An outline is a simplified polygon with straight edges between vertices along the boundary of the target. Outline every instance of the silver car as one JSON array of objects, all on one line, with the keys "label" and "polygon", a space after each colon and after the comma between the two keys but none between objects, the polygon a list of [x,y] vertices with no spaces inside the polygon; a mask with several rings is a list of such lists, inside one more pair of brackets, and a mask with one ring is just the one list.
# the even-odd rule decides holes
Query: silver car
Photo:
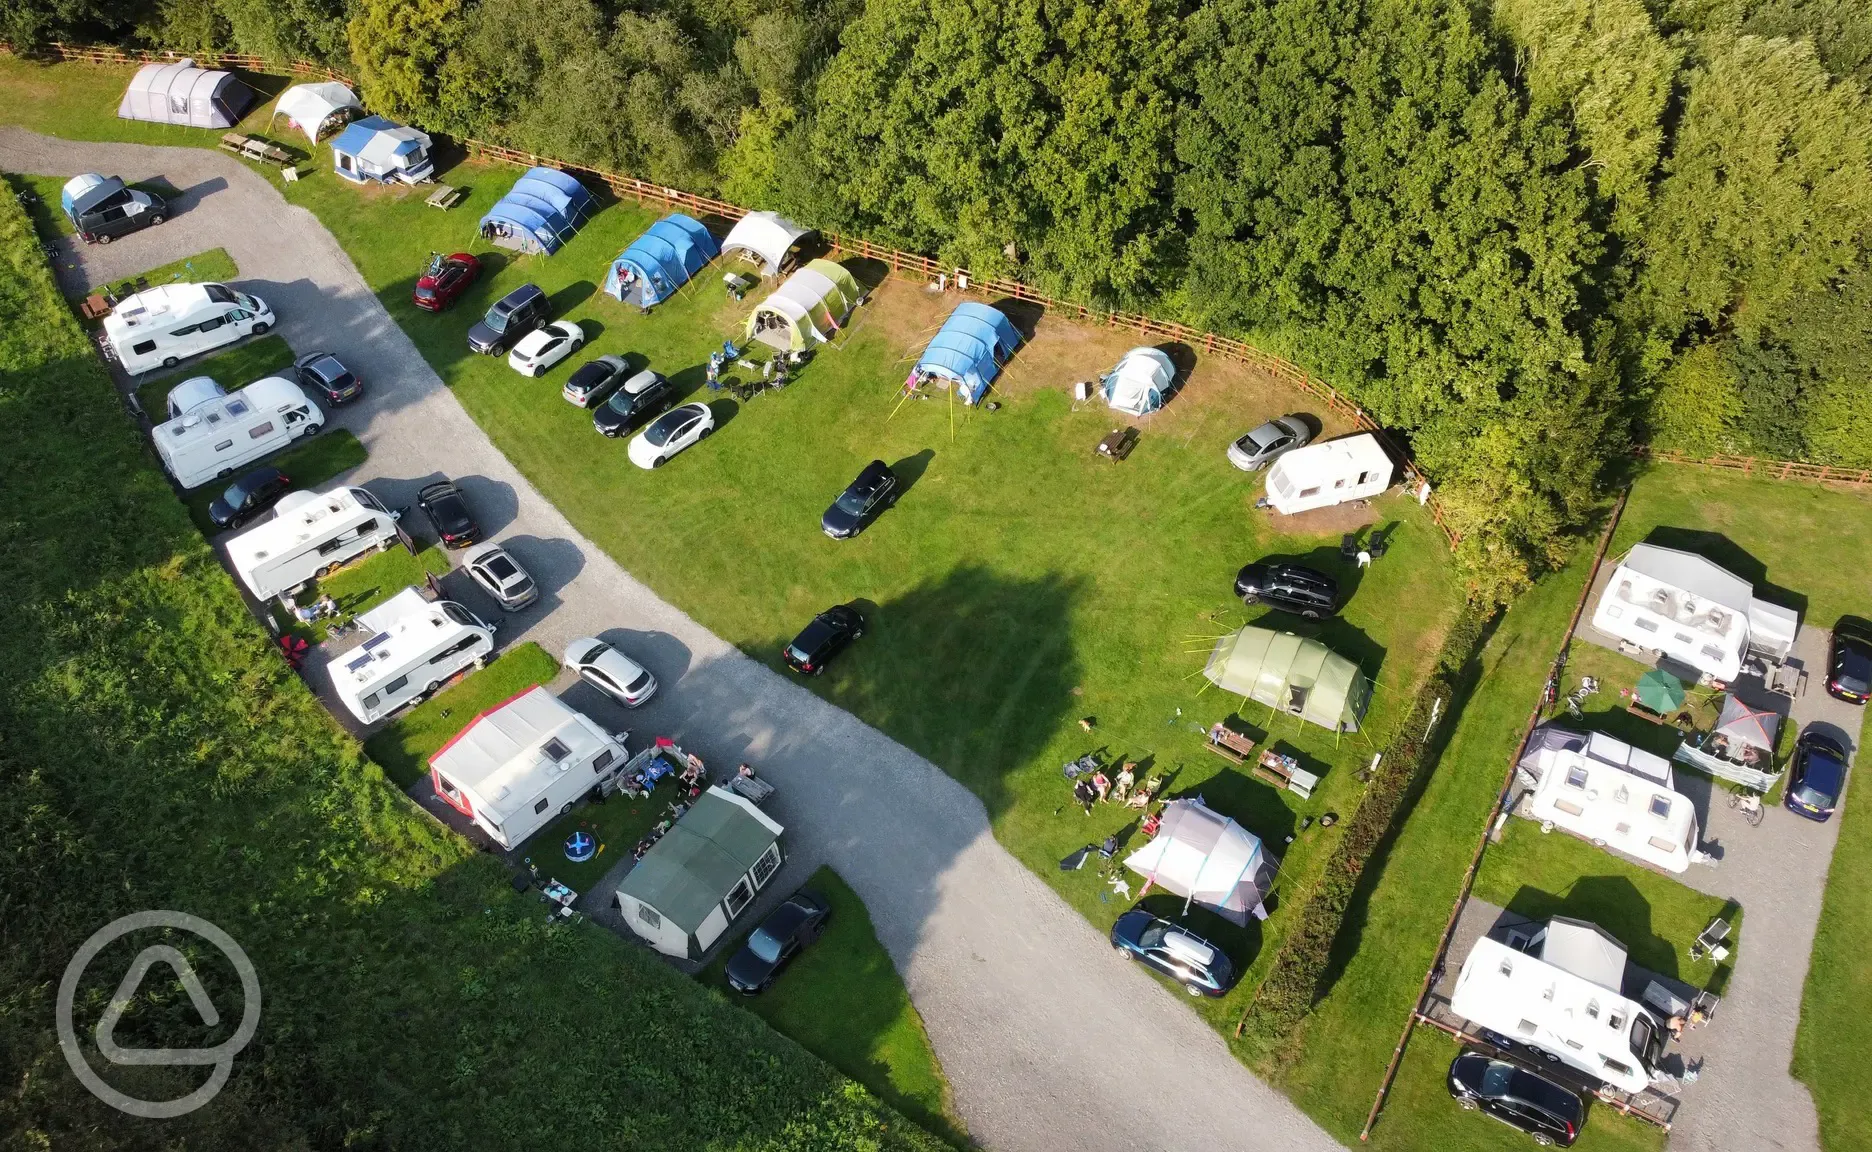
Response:
[{"label": "silver car", "polygon": [[1255,471],[1264,467],[1280,454],[1305,445],[1312,439],[1311,427],[1298,416],[1282,416],[1262,425],[1236,440],[1229,447],[1227,453],[1229,461],[1236,467],[1245,471]]},{"label": "silver car", "polygon": [[653,696],[658,685],[651,673],[609,644],[594,638],[579,638],[571,641],[566,648],[564,663],[595,688],[627,707],[637,708]]},{"label": "silver car", "polygon": [[499,544],[488,542],[474,547],[463,556],[463,564],[472,579],[507,611],[514,611],[525,607],[539,598],[538,584]]}]

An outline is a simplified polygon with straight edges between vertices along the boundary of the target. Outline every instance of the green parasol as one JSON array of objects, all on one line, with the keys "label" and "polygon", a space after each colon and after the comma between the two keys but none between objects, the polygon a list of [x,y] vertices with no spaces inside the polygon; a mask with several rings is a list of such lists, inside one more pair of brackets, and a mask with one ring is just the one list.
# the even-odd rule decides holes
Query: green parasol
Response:
[{"label": "green parasol", "polygon": [[1639,703],[1654,712],[1664,714],[1682,707],[1686,697],[1685,685],[1677,677],[1660,669],[1655,669],[1644,674],[1637,683],[1635,694]]}]

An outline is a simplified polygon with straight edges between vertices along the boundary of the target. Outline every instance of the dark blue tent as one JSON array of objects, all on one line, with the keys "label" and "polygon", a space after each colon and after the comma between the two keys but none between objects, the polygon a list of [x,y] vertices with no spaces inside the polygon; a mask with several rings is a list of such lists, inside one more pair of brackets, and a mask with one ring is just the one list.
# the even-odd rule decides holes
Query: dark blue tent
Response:
[{"label": "dark blue tent", "polygon": [[956,383],[966,403],[976,403],[998,373],[1002,364],[1021,343],[1020,334],[1005,314],[989,306],[973,302],[965,302],[958,305],[926,348],[915,367],[916,373],[939,375]]},{"label": "dark blue tent", "polygon": [[528,253],[553,253],[574,234],[577,228],[596,208],[590,193],[572,177],[554,169],[539,167],[526,172],[508,193],[491,208],[480,224],[481,234],[495,244]]},{"label": "dark blue tent", "polygon": [[701,223],[683,214],[674,213],[658,221],[624,250],[613,262],[602,289],[622,301],[633,301],[647,308],[667,298],[688,281],[707,263],[719,255],[719,244]]}]

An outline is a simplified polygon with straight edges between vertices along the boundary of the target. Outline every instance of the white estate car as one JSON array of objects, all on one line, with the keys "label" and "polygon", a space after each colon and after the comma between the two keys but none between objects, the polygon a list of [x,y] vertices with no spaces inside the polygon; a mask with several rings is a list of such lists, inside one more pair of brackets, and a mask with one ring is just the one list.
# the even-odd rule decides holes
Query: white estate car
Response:
[{"label": "white estate car", "polygon": [[658,685],[652,674],[609,644],[594,638],[579,638],[571,641],[565,651],[564,663],[595,688],[627,707],[638,707],[653,696]]},{"label": "white estate car", "polygon": [[475,546],[464,555],[462,563],[475,583],[497,601],[505,611],[514,611],[533,603],[540,596],[537,584],[509,553],[497,543],[489,542]]},{"label": "white estate car", "polygon": [[550,323],[523,336],[510,353],[508,359],[511,367],[525,376],[537,377],[581,347],[586,342],[582,329],[574,322],[561,320]]},{"label": "white estate car", "polygon": [[710,407],[700,402],[682,405],[667,412],[645,427],[629,444],[628,453],[631,462],[641,468],[648,469],[659,467],[667,460],[711,433],[715,423]]}]

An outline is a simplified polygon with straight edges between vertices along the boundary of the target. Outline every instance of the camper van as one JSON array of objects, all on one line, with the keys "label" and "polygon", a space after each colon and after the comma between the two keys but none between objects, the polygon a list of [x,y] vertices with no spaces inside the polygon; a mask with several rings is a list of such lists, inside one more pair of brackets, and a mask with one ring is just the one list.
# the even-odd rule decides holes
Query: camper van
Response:
[{"label": "camper van", "polygon": [[367,724],[387,716],[436,690],[465,668],[482,666],[493,649],[493,627],[459,604],[451,601],[429,601],[413,586],[356,618],[367,637],[361,645],[334,658],[329,664],[330,679],[340,699],[357,719]]},{"label": "camper van", "polygon": [[87,173],[71,179],[62,189],[61,205],[78,236],[88,243],[108,243],[114,238],[162,223],[169,211],[165,200],[148,192],[129,188],[119,177]]},{"label": "camper van", "polygon": [[210,399],[155,427],[153,437],[161,462],[183,488],[192,488],[233,473],[236,469],[289,444],[293,440],[315,434],[322,426],[325,414],[292,380],[269,376],[227,396]]},{"label": "camper van", "polygon": [[274,323],[274,314],[263,300],[216,283],[180,283],[158,286],[123,298],[103,322],[103,348],[130,375],[177,364],[183,359],[225,345],[248,335],[265,333]]},{"label": "camper van", "polygon": [[307,491],[289,493],[276,504],[273,518],[249,529],[227,542],[231,564],[244,585],[263,601],[288,591],[371,550],[388,548],[399,540],[397,514],[389,511],[371,492],[359,487],[342,487],[324,493]]}]

